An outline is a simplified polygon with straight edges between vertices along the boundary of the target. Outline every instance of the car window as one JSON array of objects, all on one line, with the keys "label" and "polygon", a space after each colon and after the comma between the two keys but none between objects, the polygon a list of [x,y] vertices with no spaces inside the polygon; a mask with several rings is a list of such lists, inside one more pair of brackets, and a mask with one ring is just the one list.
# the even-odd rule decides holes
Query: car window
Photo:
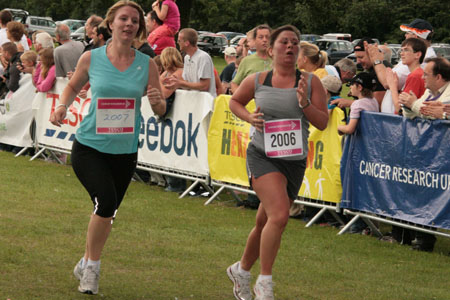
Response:
[{"label": "car window", "polygon": [[54,28],[56,27],[56,23],[52,21],[48,21],[49,25],[49,27]]},{"label": "car window", "polygon": [[47,27],[47,21],[43,19],[38,19],[38,25],[41,26]]},{"label": "car window", "polygon": [[322,50],[326,51],[329,47],[329,45],[330,43],[326,41],[319,41],[321,42],[317,42],[317,46],[318,46],[320,50]]},{"label": "car window", "polygon": [[329,45],[329,47],[327,47],[331,50],[335,49],[336,51],[338,48],[337,42],[330,42]]},{"label": "car window", "polygon": [[30,22],[32,26],[33,25],[38,25],[37,19],[31,18]]},{"label": "car window", "polygon": [[204,37],[203,40],[203,42],[210,43],[212,43],[213,42],[213,38],[211,37]]}]

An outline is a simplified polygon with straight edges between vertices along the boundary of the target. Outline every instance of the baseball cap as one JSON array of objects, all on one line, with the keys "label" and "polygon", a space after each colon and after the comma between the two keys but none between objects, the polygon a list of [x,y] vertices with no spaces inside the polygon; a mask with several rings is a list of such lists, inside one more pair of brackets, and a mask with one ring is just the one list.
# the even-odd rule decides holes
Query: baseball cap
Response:
[{"label": "baseball cap", "polygon": [[369,44],[373,44],[376,42],[372,39],[367,37],[360,39],[356,45],[354,47],[354,51],[365,51],[364,44],[364,42],[367,42]]},{"label": "baseball cap", "polygon": [[321,80],[322,84],[329,92],[337,94],[338,93],[339,93],[342,87],[342,83],[340,79],[335,76],[331,75],[325,75]]},{"label": "baseball cap", "polygon": [[225,55],[230,56],[235,56],[237,55],[236,51],[234,47],[227,47],[226,49],[225,47],[224,53]]},{"label": "baseball cap", "polygon": [[411,32],[423,39],[426,39],[433,30],[433,29],[430,23],[422,19],[416,19],[411,22],[412,23],[400,25],[400,29],[405,32]]},{"label": "baseball cap", "polygon": [[40,43],[43,48],[54,48],[53,38],[46,32],[41,32],[43,33],[38,33],[36,36],[36,43]]},{"label": "baseball cap", "polygon": [[352,84],[356,83],[360,84],[363,88],[368,88],[366,89],[374,90],[376,86],[376,80],[374,76],[366,72],[360,72],[351,79],[347,85],[347,86],[351,86]]}]

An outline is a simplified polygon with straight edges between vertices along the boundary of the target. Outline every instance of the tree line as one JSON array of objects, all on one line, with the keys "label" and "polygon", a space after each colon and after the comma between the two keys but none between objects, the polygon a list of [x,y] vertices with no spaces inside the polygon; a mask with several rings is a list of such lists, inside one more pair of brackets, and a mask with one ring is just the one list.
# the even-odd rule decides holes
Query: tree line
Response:
[{"label": "tree line", "polygon": [[[351,33],[354,38],[366,37],[374,37],[386,42],[397,43],[404,39],[404,34],[399,29],[399,25],[409,23],[416,18],[421,18],[430,22],[433,26],[435,31],[433,41],[450,43],[450,1],[434,0],[324,0],[301,0],[297,1],[287,0],[177,0],[180,11],[182,27],[192,27],[199,30],[245,32],[259,24],[266,23],[273,27],[288,24],[294,24],[303,33],[309,33],[322,34],[332,32]],[[105,15],[107,8],[117,1],[113,0],[50,0],[44,1],[40,0],[8,1],[0,0],[0,7],[19,8],[27,10],[31,15],[50,16],[56,21],[69,18],[78,19],[85,19],[92,14]],[[145,11],[150,10],[153,0],[138,1]]]}]

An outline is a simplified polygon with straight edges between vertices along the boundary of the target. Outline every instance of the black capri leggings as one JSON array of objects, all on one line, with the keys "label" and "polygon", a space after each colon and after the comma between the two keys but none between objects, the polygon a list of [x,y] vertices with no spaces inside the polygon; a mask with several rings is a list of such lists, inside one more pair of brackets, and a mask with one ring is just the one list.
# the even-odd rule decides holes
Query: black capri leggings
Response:
[{"label": "black capri leggings", "polygon": [[73,143],[71,161],[72,159],[72,166],[76,175],[89,194],[94,205],[94,209],[93,213],[99,216],[107,218],[115,216],[116,212],[120,205],[136,168],[137,160],[137,153],[127,154],[113,154],[103,153],[80,143],[75,139]]}]

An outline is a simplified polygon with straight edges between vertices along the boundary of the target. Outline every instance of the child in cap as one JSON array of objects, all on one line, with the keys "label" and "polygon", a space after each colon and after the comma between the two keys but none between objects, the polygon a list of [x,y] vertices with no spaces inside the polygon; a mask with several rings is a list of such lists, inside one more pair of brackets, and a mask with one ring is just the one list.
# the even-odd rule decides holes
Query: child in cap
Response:
[{"label": "child in cap", "polygon": [[330,103],[334,100],[340,98],[340,94],[342,89],[342,83],[340,79],[335,76],[331,75],[325,75],[321,80],[321,82],[326,92],[328,107],[328,112],[330,113],[332,109],[333,109],[337,106]]},{"label": "child in cap", "polygon": [[373,75],[366,72],[361,72],[353,77],[349,83],[351,95],[359,99],[351,105],[350,118],[350,122],[346,125],[339,125],[338,130],[339,134],[352,134],[355,130],[359,120],[361,111],[370,111],[379,112],[379,105],[377,101],[373,96],[373,92],[376,86],[376,80]]}]

